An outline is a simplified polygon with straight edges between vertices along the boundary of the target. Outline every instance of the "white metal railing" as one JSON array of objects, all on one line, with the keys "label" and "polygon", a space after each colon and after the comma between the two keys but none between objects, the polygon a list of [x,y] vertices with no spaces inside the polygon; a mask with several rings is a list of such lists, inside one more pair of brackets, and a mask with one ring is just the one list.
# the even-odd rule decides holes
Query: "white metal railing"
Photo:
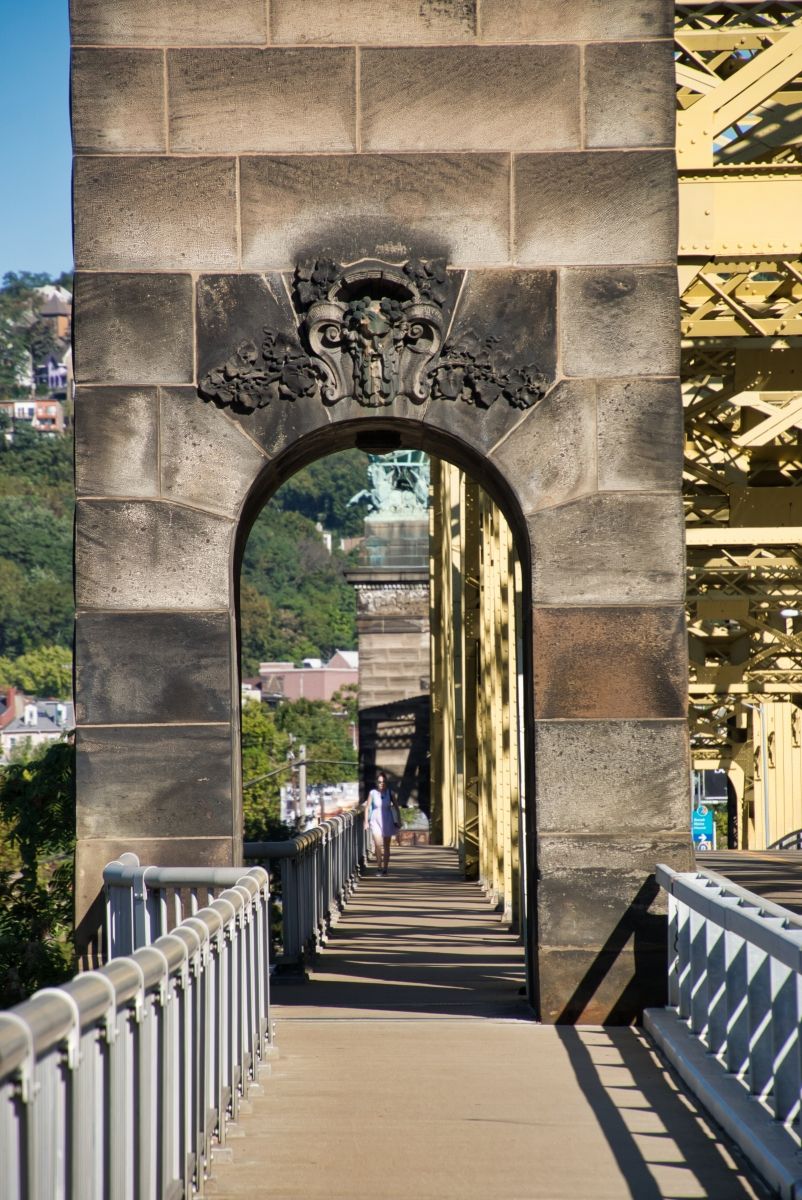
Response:
[{"label": "white metal railing", "polygon": [[647,1010],[645,1024],[684,1078],[782,1195],[799,1196],[800,1121],[802,1117],[802,921],[789,911],[755,895],[712,872],[680,873],[659,865],[655,877],[668,896],[668,1010]]},{"label": "white metal railing", "polygon": [[244,856],[247,862],[258,862],[275,874],[278,867],[281,914],[281,953],[276,958],[277,965],[290,967],[302,965],[305,957],[319,950],[357,884],[359,874],[365,862],[364,829],[364,810],[360,809],[327,819],[316,827],[286,841],[245,843]]},{"label": "white metal railing", "polygon": [[[132,888],[110,886],[108,903],[118,948],[125,943],[130,953],[77,976],[62,988],[44,989],[13,1009],[0,1014],[0,1198],[8,1200],[168,1200],[202,1193],[214,1138],[224,1142],[226,1120],[234,1117],[269,1043],[269,880],[265,870],[203,871],[207,903],[138,950]],[[127,871],[148,875],[129,855],[106,868],[112,879]]]}]

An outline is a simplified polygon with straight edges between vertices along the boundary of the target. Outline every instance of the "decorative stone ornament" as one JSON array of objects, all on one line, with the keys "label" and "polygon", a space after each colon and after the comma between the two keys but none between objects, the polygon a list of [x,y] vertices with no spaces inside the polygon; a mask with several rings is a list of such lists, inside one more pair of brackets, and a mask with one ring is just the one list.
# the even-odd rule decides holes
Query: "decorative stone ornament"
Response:
[{"label": "decorative stone ornament", "polygon": [[243,342],[223,365],[210,371],[200,383],[200,396],[244,414],[277,400],[294,400],[300,396],[314,396],[330,406],[349,396],[370,409],[388,407],[400,396],[418,405],[429,399],[462,401],[485,410],[502,396],[513,408],[527,409],[544,395],[550,383],[535,365],[513,365],[499,349],[501,339],[469,330],[443,348],[444,307],[451,294],[451,283],[443,260],[411,260],[401,267],[370,259],[345,267],[327,260],[297,264],[292,295],[299,322],[299,343],[267,328],[260,349],[252,342]]},{"label": "decorative stone ornament", "polygon": [[[378,262],[364,262],[340,271],[331,263],[317,263],[311,268],[299,267],[296,276],[296,298],[299,303],[323,286],[326,292],[310,304],[302,327],[313,355],[324,365],[325,377],[321,387],[323,401],[332,404],[351,395],[366,407],[387,407],[400,395],[417,404],[427,400],[431,385],[426,373],[442,344],[442,301],[427,298],[408,266],[400,269]],[[433,280],[442,276],[444,287],[448,283],[444,264],[420,264],[423,282],[428,279],[427,266]]]}]

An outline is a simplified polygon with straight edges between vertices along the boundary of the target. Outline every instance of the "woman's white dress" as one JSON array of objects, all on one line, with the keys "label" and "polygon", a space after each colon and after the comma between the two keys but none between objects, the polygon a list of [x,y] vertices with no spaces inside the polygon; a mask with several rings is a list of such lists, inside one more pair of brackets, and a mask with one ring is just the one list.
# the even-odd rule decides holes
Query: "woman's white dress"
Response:
[{"label": "woman's white dress", "polygon": [[392,837],[395,832],[395,824],[392,800],[389,788],[381,792],[376,788],[370,791],[368,798],[368,807],[369,827],[374,838]]}]

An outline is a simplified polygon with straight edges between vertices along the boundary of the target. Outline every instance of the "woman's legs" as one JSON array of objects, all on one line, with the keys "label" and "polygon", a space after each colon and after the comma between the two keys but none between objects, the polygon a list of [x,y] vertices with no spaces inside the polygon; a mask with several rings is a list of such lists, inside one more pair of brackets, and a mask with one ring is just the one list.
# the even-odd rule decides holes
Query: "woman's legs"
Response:
[{"label": "woman's legs", "polygon": [[373,832],[374,855],[376,860],[377,870],[380,873],[384,867],[384,839],[381,834],[377,832]]},{"label": "woman's legs", "polygon": [[386,875],[388,869],[390,856],[391,836],[385,836],[383,839],[383,869]]}]

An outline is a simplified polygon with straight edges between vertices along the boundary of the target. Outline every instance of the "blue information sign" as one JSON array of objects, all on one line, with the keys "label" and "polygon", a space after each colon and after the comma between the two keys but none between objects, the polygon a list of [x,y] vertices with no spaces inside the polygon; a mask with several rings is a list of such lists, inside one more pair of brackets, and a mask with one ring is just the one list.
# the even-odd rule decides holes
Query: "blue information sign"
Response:
[{"label": "blue information sign", "polygon": [[713,850],[713,814],[712,809],[701,803],[692,812],[692,837],[696,850]]}]

